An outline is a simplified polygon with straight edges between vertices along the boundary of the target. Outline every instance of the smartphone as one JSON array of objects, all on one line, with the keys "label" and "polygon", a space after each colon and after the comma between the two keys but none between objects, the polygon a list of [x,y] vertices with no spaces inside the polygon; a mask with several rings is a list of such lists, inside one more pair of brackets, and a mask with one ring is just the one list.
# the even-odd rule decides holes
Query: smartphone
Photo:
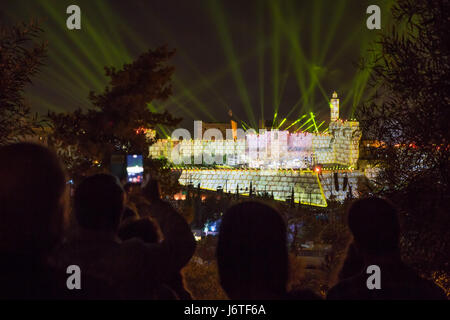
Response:
[{"label": "smartphone", "polygon": [[134,154],[135,155],[127,155],[127,181],[131,183],[142,183],[143,181],[144,172],[143,167],[143,156]]}]

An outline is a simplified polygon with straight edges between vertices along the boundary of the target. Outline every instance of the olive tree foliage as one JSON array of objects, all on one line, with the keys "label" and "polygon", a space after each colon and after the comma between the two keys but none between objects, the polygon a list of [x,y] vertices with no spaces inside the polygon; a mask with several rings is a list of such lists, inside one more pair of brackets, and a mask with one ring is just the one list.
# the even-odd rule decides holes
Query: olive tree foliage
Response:
[{"label": "olive tree foliage", "polygon": [[34,134],[36,129],[42,127],[44,121],[37,116],[32,114],[29,103],[24,99],[24,93],[26,86],[32,83],[32,77],[38,73],[46,56],[47,48],[47,43],[39,39],[43,31],[40,27],[38,22],[32,21],[28,23],[20,23],[12,26],[0,25],[0,145],[10,143],[26,136],[30,136]]},{"label": "olive tree foliage", "polygon": [[161,161],[148,159],[149,146],[155,141],[154,137],[150,138],[147,130],[154,129],[159,125],[176,126],[182,119],[176,118],[166,111],[159,113],[150,111],[148,104],[156,100],[164,101],[172,94],[171,78],[175,69],[169,63],[170,58],[174,55],[175,51],[164,46],[155,49],[151,49],[142,54],[130,63],[125,64],[119,69],[112,67],[105,67],[105,75],[109,78],[109,82],[102,93],[90,92],[89,97],[91,105],[71,112],[61,113],[49,112],[48,116],[54,129],[49,140],[56,148],[68,152],[61,152],[61,156],[69,172],[73,176],[81,175],[101,171],[109,171],[111,156],[118,154],[143,154],[145,161],[144,166],[155,176],[155,171],[161,173],[165,164]]},{"label": "olive tree foliage", "polygon": [[380,49],[370,51],[370,57],[364,60],[364,67],[370,68],[372,76],[368,85],[377,92],[372,99],[358,108],[357,115],[364,137],[377,142],[378,147],[370,149],[371,157],[380,170],[375,181],[378,194],[391,198],[401,209],[401,220],[403,227],[402,245],[405,258],[425,275],[431,276],[449,269],[448,254],[450,250],[449,222],[450,170],[450,132],[449,128],[450,114],[450,18],[450,0],[398,0],[392,8],[393,25],[384,29],[375,45]]}]

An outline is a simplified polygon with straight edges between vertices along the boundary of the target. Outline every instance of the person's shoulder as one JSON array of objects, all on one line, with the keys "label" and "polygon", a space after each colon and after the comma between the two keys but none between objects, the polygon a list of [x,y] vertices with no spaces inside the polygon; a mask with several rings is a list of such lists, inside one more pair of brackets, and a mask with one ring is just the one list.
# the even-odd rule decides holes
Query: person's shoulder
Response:
[{"label": "person's shoulder", "polygon": [[419,278],[416,283],[416,289],[418,293],[420,299],[425,300],[447,300],[446,294],[445,294],[444,290],[434,283],[433,281],[425,279],[419,276],[416,276]]},{"label": "person's shoulder", "polygon": [[341,281],[336,285],[330,289],[327,295],[327,300],[416,300],[446,300],[445,292],[432,282],[422,278],[409,268],[401,268],[402,274],[396,274],[395,278],[385,279],[380,290],[368,290],[366,283],[366,278],[364,274],[360,274],[354,277]]},{"label": "person's shoulder", "polygon": [[346,296],[342,293],[346,291],[347,284],[346,286],[345,280],[343,280],[334,285],[332,288],[328,290],[326,298],[328,300],[340,300],[345,298],[343,297]]},{"label": "person's shoulder", "polygon": [[363,289],[368,289],[364,286],[364,282],[361,278],[360,274],[353,277],[346,279],[340,281],[328,291],[326,299],[329,300],[354,300],[363,299],[364,294],[365,290]]},{"label": "person's shoulder", "polygon": [[172,211],[176,211],[176,209],[168,202],[160,199],[151,202],[151,207],[152,207],[156,210]]},{"label": "person's shoulder", "polygon": [[154,248],[159,244],[155,243],[147,243],[140,239],[135,237],[133,237],[133,238],[122,241],[120,245],[121,250],[134,250],[132,249],[140,250],[144,250]]},{"label": "person's shoulder", "polygon": [[424,278],[421,276],[414,270],[410,267],[405,265],[403,273],[404,278],[402,280],[403,284],[406,288],[407,295],[411,295],[411,299],[430,300],[447,300],[444,290],[432,281]]},{"label": "person's shoulder", "polygon": [[114,286],[105,278],[94,276],[87,272],[82,272],[81,288],[68,289],[67,284],[67,274],[61,270],[55,269],[52,276],[53,281],[51,289],[52,299],[61,300],[111,300],[116,300],[121,298]]},{"label": "person's shoulder", "polygon": [[296,290],[293,290],[287,293],[288,300],[323,300],[319,295],[315,294],[312,290],[304,289],[300,289]]},{"label": "person's shoulder", "polygon": [[150,257],[154,255],[161,255],[161,247],[159,243],[147,243],[140,239],[136,238],[132,238],[122,242],[119,249],[119,254],[123,256],[127,256],[131,258],[134,256],[137,258],[144,257]]}]

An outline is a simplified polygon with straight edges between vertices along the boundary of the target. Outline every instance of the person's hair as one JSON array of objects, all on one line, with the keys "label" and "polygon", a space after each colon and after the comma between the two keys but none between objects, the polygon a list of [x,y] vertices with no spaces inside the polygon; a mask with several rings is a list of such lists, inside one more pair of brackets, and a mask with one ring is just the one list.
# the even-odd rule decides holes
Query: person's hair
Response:
[{"label": "person's hair", "polygon": [[151,219],[147,217],[143,218],[130,221],[121,226],[118,232],[119,238],[124,241],[133,238],[137,238],[147,243],[156,243],[160,240],[160,236],[158,227],[156,223]]},{"label": "person's hair", "polygon": [[0,251],[24,251],[36,254],[49,250],[61,239],[65,222],[64,208],[66,204],[64,195],[66,187],[66,179],[64,170],[55,153],[41,145],[23,142],[0,147]]},{"label": "person's hair", "polygon": [[81,227],[88,229],[108,231],[116,231],[119,225],[124,207],[124,191],[117,177],[109,174],[98,174],[85,178],[77,187],[74,194],[74,207],[76,219]]},{"label": "person's hair", "polygon": [[399,238],[400,228],[396,209],[393,204],[385,199],[371,197],[355,201],[350,208],[348,214],[348,225],[358,249],[365,253],[378,255],[396,251],[399,245]]},{"label": "person's hair", "polygon": [[280,214],[274,209],[264,204],[253,202],[245,202],[232,206],[224,215],[220,226],[217,250],[217,260],[221,284],[228,296],[232,299],[244,294],[251,298],[261,293],[261,289],[276,295],[281,295],[285,293],[288,276],[288,255],[286,243],[286,225]]}]

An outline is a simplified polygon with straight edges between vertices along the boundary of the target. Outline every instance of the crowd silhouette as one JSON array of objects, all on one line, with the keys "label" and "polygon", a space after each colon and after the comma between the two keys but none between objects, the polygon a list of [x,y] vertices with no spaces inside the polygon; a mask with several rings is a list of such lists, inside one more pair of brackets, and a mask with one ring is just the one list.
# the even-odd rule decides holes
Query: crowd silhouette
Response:
[{"label": "crowd silhouette", "polygon": [[[196,243],[188,223],[171,205],[161,199],[157,181],[151,180],[140,188],[133,185],[122,185],[116,177],[108,174],[98,174],[87,177],[76,186],[73,196],[70,195],[65,172],[55,153],[44,146],[30,143],[18,143],[0,147],[0,299],[136,299],[189,300],[193,297],[185,286],[181,271],[194,255]],[[287,291],[289,267],[286,224],[278,211],[261,202],[249,201],[232,206],[223,216],[219,234],[216,254],[221,285],[230,299],[255,300],[317,300],[322,298],[308,290]],[[355,200],[348,213],[348,225],[353,237],[337,283],[327,294],[327,299],[446,299],[444,292],[432,282],[421,278],[401,260],[399,246],[400,229],[395,208],[388,200],[377,198]],[[66,268],[71,265],[77,265],[82,272],[82,287],[78,290],[68,290]],[[368,289],[366,268],[371,265],[378,265],[382,272],[380,289]],[[71,219],[76,221],[76,228],[69,232],[68,227]],[[133,205],[132,197],[140,197],[139,208]]]}]

